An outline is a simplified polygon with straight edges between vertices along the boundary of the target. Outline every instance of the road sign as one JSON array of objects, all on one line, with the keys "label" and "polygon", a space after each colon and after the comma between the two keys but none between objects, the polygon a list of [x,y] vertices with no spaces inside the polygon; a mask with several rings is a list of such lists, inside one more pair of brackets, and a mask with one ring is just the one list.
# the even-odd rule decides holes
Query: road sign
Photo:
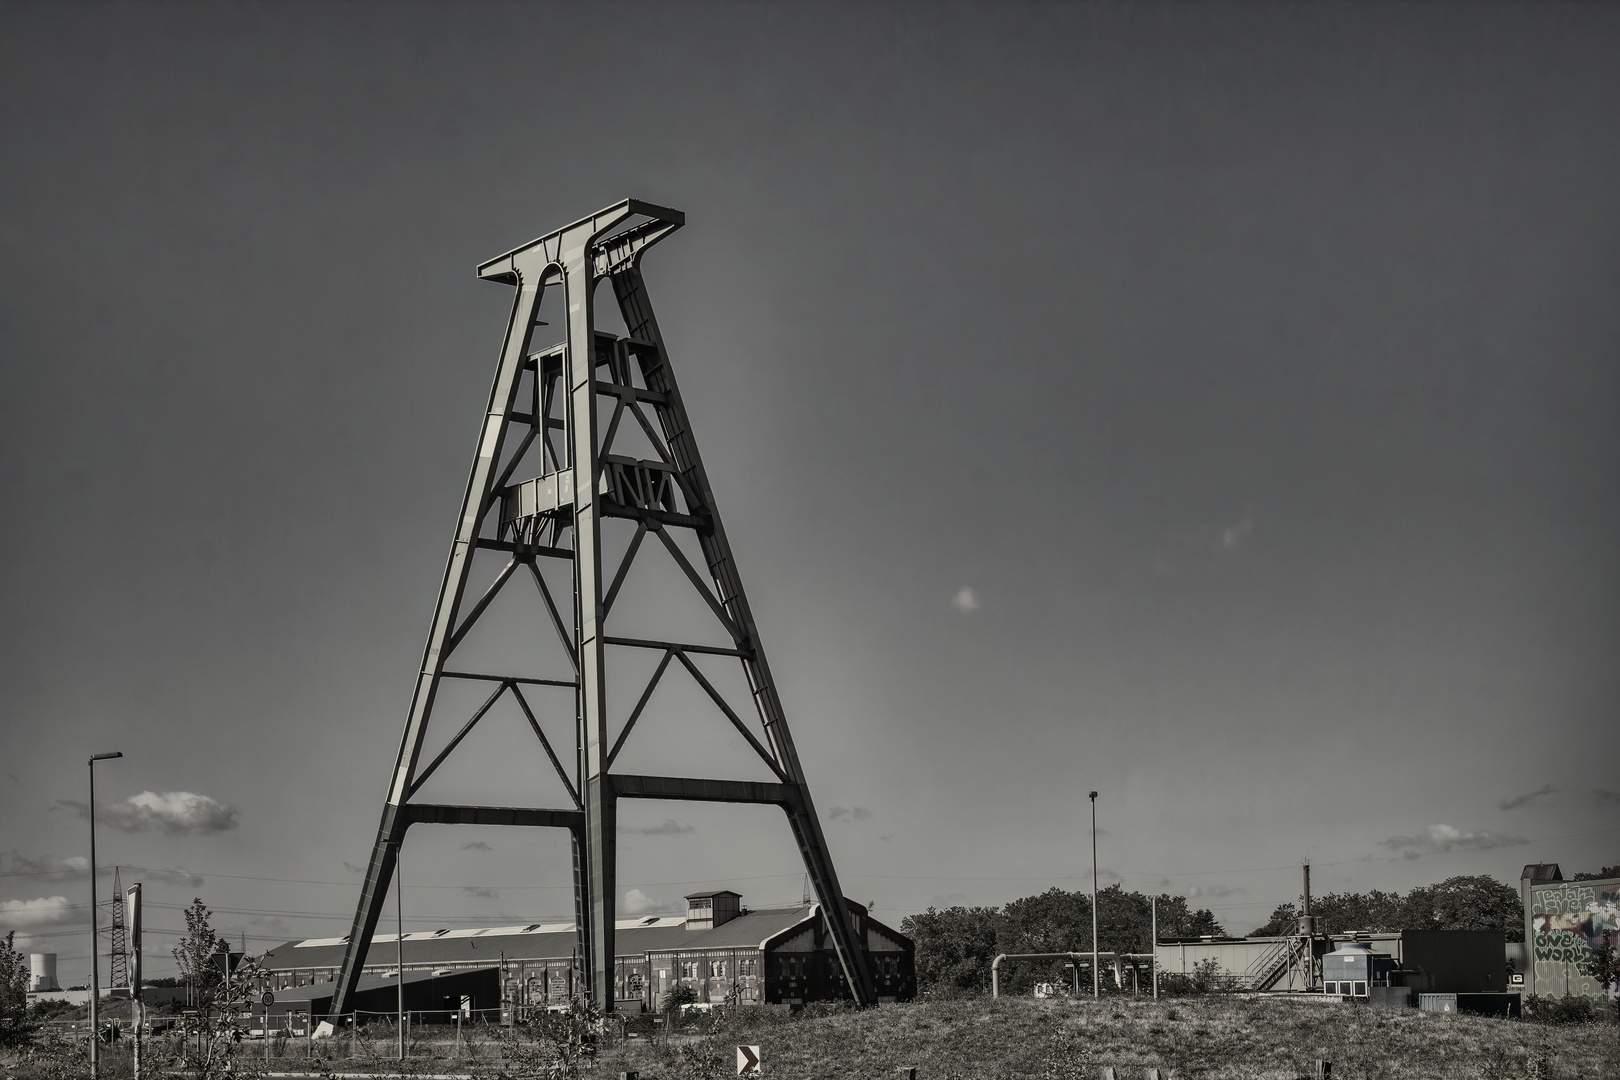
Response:
[{"label": "road sign", "polygon": [[760,1061],[760,1045],[738,1045],[737,1050],[737,1076],[759,1077],[762,1072]]},{"label": "road sign", "polygon": [[273,993],[267,991],[262,995],[261,1000],[262,1005],[267,1006],[273,1005],[275,999]]}]

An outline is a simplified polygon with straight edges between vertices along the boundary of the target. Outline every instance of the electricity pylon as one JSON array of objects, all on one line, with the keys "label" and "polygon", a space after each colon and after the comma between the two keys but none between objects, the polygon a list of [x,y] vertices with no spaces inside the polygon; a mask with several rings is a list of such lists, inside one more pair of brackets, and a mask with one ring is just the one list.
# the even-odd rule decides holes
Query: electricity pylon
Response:
[{"label": "electricity pylon", "polygon": [[[416,823],[529,825],[567,828],[571,834],[582,990],[606,1012],[615,999],[616,803],[621,797],[773,804],[785,810],[853,998],[862,1005],[876,1002],[867,960],[845,902],[639,266],[646,250],[684,224],[681,212],[627,199],[479,266],[480,278],[515,286],[514,303],[398,756],[334,994],[332,1015],[348,1012],[406,831]],[[630,774],[610,771],[660,681],[673,666],[683,668],[775,777],[770,782]],[[510,696],[537,737],[573,805],[547,808],[430,804],[413,796],[501,698]],[[531,578],[574,675],[563,679],[447,668],[447,662],[510,579]],[[607,623],[632,563],[649,536],[663,546],[731,644],[724,646],[611,635]],[[439,689],[448,680],[483,682],[494,689],[424,768],[420,761]],[[650,681],[612,738],[605,691],[614,659],[638,650],[661,654]],[[546,735],[526,695],[545,685],[573,688],[575,751],[570,771]],[[716,657],[740,661],[757,719],[746,722],[694,659]],[[531,353],[544,296],[553,287],[562,291],[563,341]],[[598,331],[592,305],[596,285],[607,280],[628,334]],[[494,551],[508,559],[481,595],[465,608],[474,555]],[[604,561],[604,526],[611,521],[635,528],[615,571]],[[572,568],[572,610],[558,604],[541,563]],[[613,453],[615,437],[633,427],[645,436],[652,458]],[[682,549],[678,533],[695,537],[703,569]],[[525,460],[539,475],[512,482]]]},{"label": "electricity pylon", "polygon": [[125,903],[121,882],[121,871],[115,866],[115,877],[111,903],[112,916],[111,929],[109,987],[130,987],[127,933],[125,919]]}]

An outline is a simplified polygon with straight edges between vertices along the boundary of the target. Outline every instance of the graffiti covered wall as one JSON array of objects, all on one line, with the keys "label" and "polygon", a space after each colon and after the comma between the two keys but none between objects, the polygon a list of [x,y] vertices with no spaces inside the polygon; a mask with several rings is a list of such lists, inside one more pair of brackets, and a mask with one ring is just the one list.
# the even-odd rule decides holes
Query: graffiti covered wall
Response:
[{"label": "graffiti covered wall", "polygon": [[1552,882],[1530,885],[1528,900],[1528,919],[1533,960],[1532,987],[1535,994],[1571,994],[1602,997],[1606,994],[1596,980],[1581,970],[1581,965],[1607,933],[1620,945],[1620,878],[1574,882]]}]

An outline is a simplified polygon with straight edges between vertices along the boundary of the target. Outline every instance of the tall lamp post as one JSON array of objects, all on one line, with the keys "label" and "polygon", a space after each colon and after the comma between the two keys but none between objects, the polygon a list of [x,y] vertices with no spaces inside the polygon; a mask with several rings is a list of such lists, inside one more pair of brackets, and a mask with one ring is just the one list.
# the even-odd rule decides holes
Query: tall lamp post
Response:
[{"label": "tall lamp post", "polygon": [[1090,791],[1089,796],[1091,807],[1091,838],[1093,881],[1093,886],[1091,899],[1093,948],[1092,953],[1092,966],[1094,986],[1094,998],[1100,998],[1100,979],[1098,937],[1098,913],[1097,906],[1098,886],[1096,847],[1096,803],[1098,791]]},{"label": "tall lamp post", "polygon": [[90,1024],[91,1032],[90,1055],[90,1073],[93,1080],[99,1075],[99,1049],[100,1033],[98,1023],[99,980],[98,939],[98,909],[95,834],[94,768],[96,761],[123,758],[122,752],[93,754],[88,760],[89,776],[90,866],[90,886],[92,895],[90,932],[91,936],[90,951],[92,966],[90,1002]]}]

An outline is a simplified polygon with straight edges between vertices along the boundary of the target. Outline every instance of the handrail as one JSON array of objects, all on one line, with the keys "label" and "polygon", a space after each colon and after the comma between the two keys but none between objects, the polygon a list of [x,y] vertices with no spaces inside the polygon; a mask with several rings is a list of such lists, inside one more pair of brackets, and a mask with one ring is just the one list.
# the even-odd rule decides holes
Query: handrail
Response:
[{"label": "handrail", "polygon": [[1274,983],[1284,968],[1293,961],[1296,954],[1305,951],[1303,944],[1309,940],[1299,935],[1280,940],[1246,970],[1243,978],[1249,990],[1264,990]]},{"label": "handrail", "polygon": [[1245,981],[1251,983],[1263,978],[1276,966],[1281,962],[1284,956],[1291,952],[1294,939],[1285,939],[1275,943],[1246,969],[1243,975]]}]

